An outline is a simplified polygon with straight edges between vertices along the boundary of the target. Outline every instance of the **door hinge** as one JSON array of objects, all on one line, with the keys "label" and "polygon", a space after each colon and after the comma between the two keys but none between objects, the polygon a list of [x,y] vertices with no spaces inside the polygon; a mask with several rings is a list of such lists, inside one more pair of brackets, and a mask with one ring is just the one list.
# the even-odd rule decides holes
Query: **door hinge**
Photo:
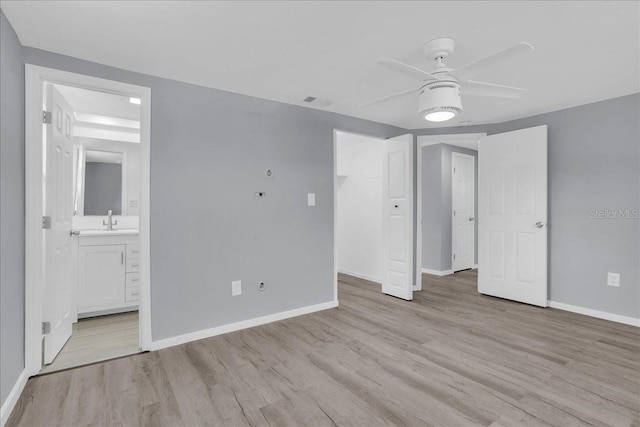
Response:
[{"label": "door hinge", "polygon": [[43,123],[48,124],[52,123],[52,113],[49,111],[43,111],[42,114],[42,119]]},{"label": "door hinge", "polygon": [[455,260],[456,259],[456,255],[454,253],[453,255],[453,259]]},{"label": "door hinge", "polygon": [[49,216],[43,216],[42,219],[42,228],[45,229],[50,229],[51,227],[51,217]]},{"label": "door hinge", "polygon": [[453,212],[453,216],[456,216],[456,212],[455,209]]},{"label": "door hinge", "polygon": [[51,329],[51,327],[50,322],[42,322],[42,334],[45,335],[50,333]]}]

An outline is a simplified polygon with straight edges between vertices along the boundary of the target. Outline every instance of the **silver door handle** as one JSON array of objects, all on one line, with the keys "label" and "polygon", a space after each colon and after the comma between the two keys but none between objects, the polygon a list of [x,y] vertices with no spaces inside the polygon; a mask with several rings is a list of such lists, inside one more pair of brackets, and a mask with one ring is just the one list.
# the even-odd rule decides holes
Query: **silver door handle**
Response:
[{"label": "silver door handle", "polygon": [[71,230],[70,233],[71,236],[79,236],[80,234],[80,230]]},{"label": "silver door handle", "polygon": [[535,226],[538,228],[543,228],[545,224],[543,222],[539,221],[535,223]]},{"label": "silver door handle", "polygon": [[474,221],[474,217],[469,217],[469,221]]}]

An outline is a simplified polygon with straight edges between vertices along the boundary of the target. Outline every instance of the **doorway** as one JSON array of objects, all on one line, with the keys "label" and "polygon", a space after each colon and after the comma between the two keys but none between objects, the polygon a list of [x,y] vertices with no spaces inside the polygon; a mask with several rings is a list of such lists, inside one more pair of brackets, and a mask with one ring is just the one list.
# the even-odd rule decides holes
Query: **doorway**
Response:
[{"label": "doorway", "polygon": [[444,276],[463,270],[477,268],[477,173],[478,141],[486,134],[463,134],[457,135],[418,137],[417,201],[417,258],[419,266],[418,277],[425,273],[438,276]]},{"label": "doorway", "polygon": [[[477,288],[479,293],[545,307],[547,302],[547,126],[539,126],[486,136],[482,134],[467,134],[418,137],[418,169],[417,250],[420,267],[416,272],[417,276],[426,275],[424,280],[434,280],[434,276],[450,275],[469,267],[471,248],[478,269]],[[474,202],[468,193],[474,187]],[[477,224],[472,235],[469,224]]]},{"label": "doorway", "polygon": [[413,279],[413,135],[403,135],[388,139],[383,139],[340,131],[334,131],[334,234],[335,274],[342,273],[380,284],[382,293],[408,300],[413,298],[414,284]]},{"label": "doorway", "polygon": [[147,350],[150,342],[149,251],[150,89],[31,65],[27,64],[25,76],[26,124],[26,222],[25,367],[29,375],[56,371]]}]

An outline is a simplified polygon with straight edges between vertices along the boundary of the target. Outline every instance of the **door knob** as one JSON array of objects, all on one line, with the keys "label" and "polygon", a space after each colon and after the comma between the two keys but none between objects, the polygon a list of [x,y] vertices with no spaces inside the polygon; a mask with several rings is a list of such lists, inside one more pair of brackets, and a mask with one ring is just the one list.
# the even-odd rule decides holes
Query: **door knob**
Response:
[{"label": "door knob", "polygon": [[538,228],[543,228],[545,224],[543,222],[539,221],[537,222],[536,222],[535,226]]},{"label": "door knob", "polygon": [[474,221],[474,217],[469,217],[469,221]]},{"label": "door knob", "polygon": [[70,233],[71,236],[78,236],[80,235],[80,231],[78,230],[71,230]]}]

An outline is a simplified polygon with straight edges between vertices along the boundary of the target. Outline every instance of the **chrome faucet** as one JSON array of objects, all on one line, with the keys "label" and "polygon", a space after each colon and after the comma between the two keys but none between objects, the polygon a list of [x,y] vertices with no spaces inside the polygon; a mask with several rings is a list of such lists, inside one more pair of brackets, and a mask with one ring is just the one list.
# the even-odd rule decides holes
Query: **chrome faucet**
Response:
[{"label": "chrome faucet", "polygon": [[107,230],[113,230],[113,226],[116,225],[117,225],[117,220],[113,220],[112,215],[113,214],[112,210],[108,210],[108,214],[107,212],[108,217],[107,221],[103,220],[103,225],[107,226]]}]

